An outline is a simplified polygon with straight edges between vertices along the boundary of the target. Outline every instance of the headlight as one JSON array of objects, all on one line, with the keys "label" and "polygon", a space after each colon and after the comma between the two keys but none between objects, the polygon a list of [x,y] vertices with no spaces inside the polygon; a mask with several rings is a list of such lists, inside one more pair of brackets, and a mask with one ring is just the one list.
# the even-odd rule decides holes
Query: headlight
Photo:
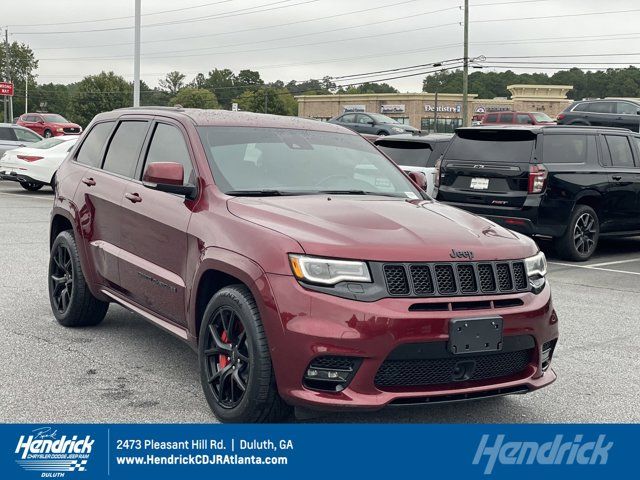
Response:
[{"label": "headlight", "polygon": [[392,127],[391,129],[392,131],[397,133],[401,133],[405,131],[403,128],[399,127]]},{"label": "headlight", "polygon": [[322,284],[331,285],[344,281],[365,282],[371,282],[371,277],[366,262],[328,259],[291,254],[289,257],[291,267],[294,274],[299,280]]},{"label": "headlight", "polygon": [[59,132],[64,132],[64,129],[62,128],[57,128],[56,131]]},{"label": "headlight", "polygon": [[547,263],[546,258],[543,252],[540,252],[534,256],[525,259],[525,266],[529,280],[534,289],[541,289],[544,285],[547,272]]}]

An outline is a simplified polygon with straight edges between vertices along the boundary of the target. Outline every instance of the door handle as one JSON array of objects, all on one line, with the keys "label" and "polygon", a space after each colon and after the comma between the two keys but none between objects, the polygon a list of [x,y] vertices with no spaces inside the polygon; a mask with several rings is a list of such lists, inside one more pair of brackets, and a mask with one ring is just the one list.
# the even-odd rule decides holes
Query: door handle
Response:
[{"label": "door handle", "polygon": [[619,181],[622,180],[622,176],[618,175],[612,175],[612,179],[615,181]]},{"label": "door handle", "polygon": [[86,178],[82,178],[81,182],[88,186],[95,186],[96,184],[95,180],[93,178],[89,178],[85,177]]},{"label": "door handle", "polygon": [[126,193],[125,195],[125,199],[126,198],[133,203],[138,203],[142,201],[142,200],[141,196],[137,193]]}]

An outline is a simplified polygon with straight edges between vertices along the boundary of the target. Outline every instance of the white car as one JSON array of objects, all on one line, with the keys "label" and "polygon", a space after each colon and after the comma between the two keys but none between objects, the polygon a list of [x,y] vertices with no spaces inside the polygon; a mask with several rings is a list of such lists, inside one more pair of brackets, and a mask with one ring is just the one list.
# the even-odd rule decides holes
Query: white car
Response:
[{"label": "white car", "polygon": [[0,159],[0,180],[18,181],[22,187],[30,191],[37,191],[45,185],[51,185],[54,175],[62,162],[80,137],[76,135],[64,135],[45,139],[28,146],[7,151]]},{"label": "white car", "polygon": [[432,134],[420,136],[410,135],[398,135],[381,137],[374,141],[374,145],[389,157],[401,168],[406,172],[420,172],[424,174],[427,180],[427,186],[426,191],[428,195],[433,196],[434,192],[435,168],[436,163],[448,145],[454,134]]}]

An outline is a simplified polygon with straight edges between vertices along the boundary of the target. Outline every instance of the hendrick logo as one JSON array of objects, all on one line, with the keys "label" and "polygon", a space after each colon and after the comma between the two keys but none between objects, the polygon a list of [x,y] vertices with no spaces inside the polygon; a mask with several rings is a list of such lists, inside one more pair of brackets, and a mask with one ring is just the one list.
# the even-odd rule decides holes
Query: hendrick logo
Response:
[{"label": "hendrick logo", "polygon": [[454,259],[457,258],[465,258],[471,260],[475,257],[474,256],[473,252],[469,250],[467,251],[461,251],[453,249],[452,248],[450,255],[450,257]]},{"label": "hendrick logo", "polygon": [[572,441],[563,441],[563,435],[556,435],[553,441],[543,443],[537,442],[527,442],[511,441],[505,442],[505,434],[496,435],[493,445],[489,445],[491,435],[485,434],[481,439],[472,464],[477,465],[481,463],[483,457],[487,456],[487,463],[484,470],[485,475],[491,474],[496,464],[507,465],[529,465],[533,464],[544,465],[603,465],[607,463],[609,450],[613,447],[613,442],[608,442],[605,446],[606,434],[599,435],[596,441],[583,442],[583,435],[576,435]]},{"label": "hendrick logo", "polygon": [[16,446],[15,453],[17,457],[16,461],[23,469],[30,471],[41,472],[41,476],[62,478],[67,472],[86,471],[86,466],[92,451],[94,441],[90,435],[81,436],[75,435],[59,435],[57,430],[50,427],[42,427],[32,431],[29,435],[21,435]]}]

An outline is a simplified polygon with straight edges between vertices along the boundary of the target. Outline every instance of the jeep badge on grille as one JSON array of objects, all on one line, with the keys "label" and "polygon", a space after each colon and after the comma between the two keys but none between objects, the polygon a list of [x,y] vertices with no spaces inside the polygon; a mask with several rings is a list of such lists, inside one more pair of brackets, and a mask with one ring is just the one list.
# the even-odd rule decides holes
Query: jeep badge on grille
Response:
[{"label": "jeep badge on grille", "polygon": [[460,251],[453,249],[452,248],[450,255],[451,258],[466,258],[470,260],[474,259],[474,255],[472,251]]}]

